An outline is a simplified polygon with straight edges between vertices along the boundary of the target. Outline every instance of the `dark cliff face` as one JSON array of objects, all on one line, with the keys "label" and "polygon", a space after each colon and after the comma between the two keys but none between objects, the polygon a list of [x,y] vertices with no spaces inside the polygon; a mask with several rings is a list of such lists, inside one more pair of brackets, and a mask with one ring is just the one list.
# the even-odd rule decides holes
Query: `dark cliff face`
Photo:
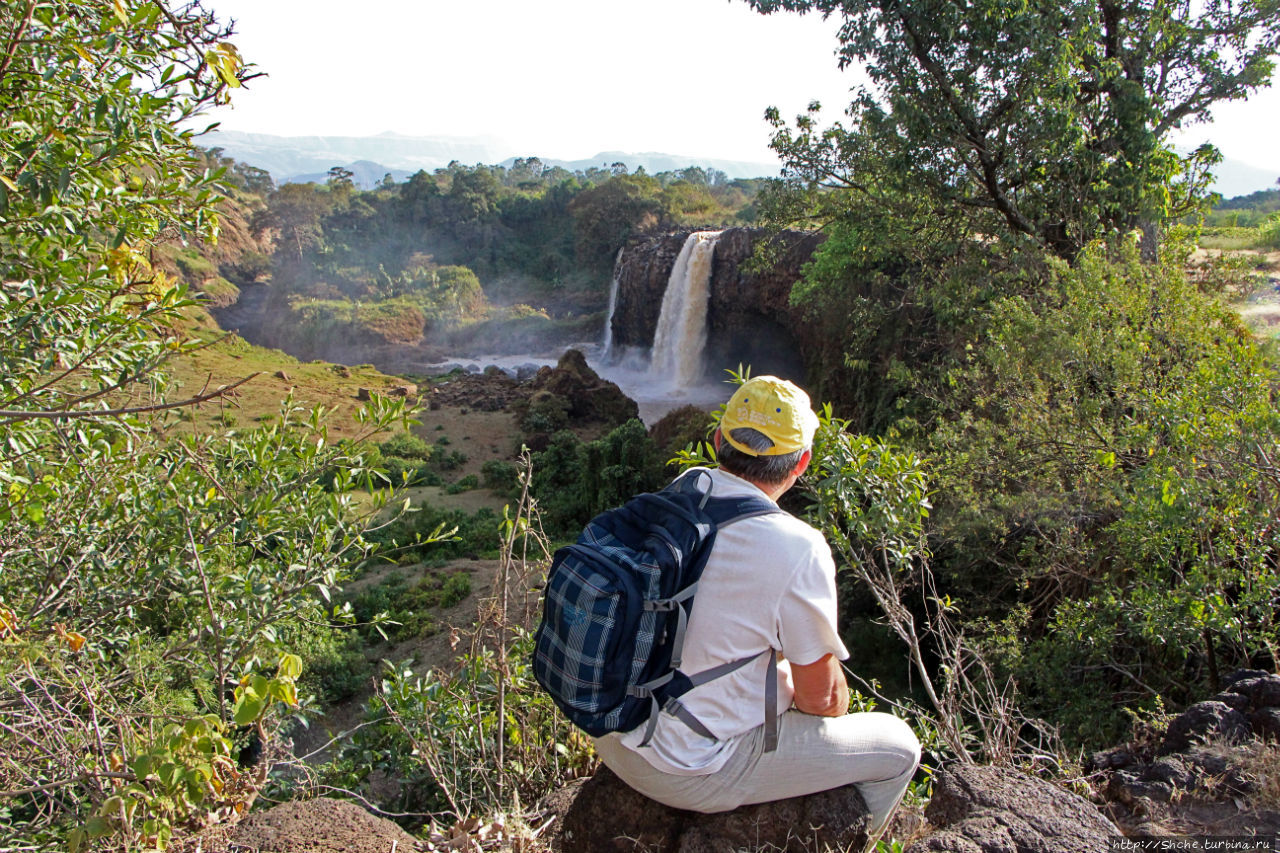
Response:
[{"label": "dark cliff face", "polygon": [[[723,369],[749,364],[754,374],[772,373],[798,379],[803,377],[802,346],[804,331],[789,301],[791,289],[801,275],[801,268],[824,238],[819,233],[786,231],[771,236],[764,228],[733,228],[724,230],[716,244],[712,272],[705,362],[711,378],[724,378]],[[625,248],[615,272],[620,280],[613,322],[614,346],[651,347],[670,272],[690,230],[640,240]],[[767,245],[767,260],[759,271],[745,269],[760,244]]]},{"label": "dark cliff face", "polygon": [[618,281],[618,291],[612,322],[614,345],[620,347],[650,347],[653,341],[662,301],[671,271],[690,231],[684,231],[651,238],[646,238],[625,247],[614,271]]}]

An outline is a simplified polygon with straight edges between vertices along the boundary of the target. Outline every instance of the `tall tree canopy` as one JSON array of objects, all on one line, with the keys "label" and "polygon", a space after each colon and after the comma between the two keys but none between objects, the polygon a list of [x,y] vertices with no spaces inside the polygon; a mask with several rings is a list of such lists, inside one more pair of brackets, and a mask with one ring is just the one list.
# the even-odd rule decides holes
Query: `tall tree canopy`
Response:
[{"label": "tall tree canopy", "polygon": [[[779,130],[774,143],[795,178],[860,189],[874,183],[927,194],[971,213],[977,231],[1036,242],[1069,259],[1094,237],[1180,216],[1204,185],[1203,171],[1216,155],[1206,148],[1184,162],[1167,145],[1169,132],[1187,122],[1205,119],[1212,104],[1244,97],[1269,81],[1280,40],[1280,4],[1275,0],[1087,0],[976,0],[747,0],[758,12],[812,11],[841,20],[839,63],[863,65],[874,88],[860,90],[849,108],[853,128],[821,131],[812,112],[787,129],[774,111],[771,116]],[[1192,180],[1176,181],[1185,171]]]},{"label": "tall tree canopy", "polygon": [[[282,401],[280,416],[255,428],[196,436],[165,415],[223,392],[186,390],[187,401],[166,398],[165,361],[199,345],[184,339],[186,288],[150,264],[164,243],[216,235],[221,175],[193,145],[192,121],[248,76],[228,33],[200,4],[157,0],[8,0],[0,5],[0,509],[0,849],[85,851],[100,838],[113,849],[162,849],[175,826],[193,826],[218,809],[242,812],[261,782],[236,766],[232,726],[261,725],[298,701],[299,657],[284,652],[306,624],[324,631],[323,599],[368,546],[342,493],[362,457],[325,437],[321,416]],[[373,401],[363,422],[371,432],[386,426],[403,408]]]}]

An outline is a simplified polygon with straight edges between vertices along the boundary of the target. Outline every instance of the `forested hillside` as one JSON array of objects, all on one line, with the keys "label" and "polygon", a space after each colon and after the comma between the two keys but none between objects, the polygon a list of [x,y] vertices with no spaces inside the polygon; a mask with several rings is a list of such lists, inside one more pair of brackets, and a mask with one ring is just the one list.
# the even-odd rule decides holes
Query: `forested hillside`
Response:
[{"label": "forested hillside", "polygon": [[212,168],[223,168],[236,189],[222,207],[232,220],[243,221],[259,246],[215,257],[203,288],[217,303],[228,289],[268,283],[263,339],[296,353],[323,351],[323,344],[340,339],[409,345],[425,339],[446,345],[459,335],[488,340],[490,348],[537,340],[543,346],[595,337],[603,324],[610,271],[619,248],[632,236],[687,224],[712,226],[751,222],[761,180],[729,180],[721,173],[694,168],[652,175],[618,166],[572,173],[528,158],[509,167],[453,164],[432,174],[422,170],[399,184],[388,177],[373,191],[356,190],[349,172],[335,166],[325,183],[289,183],[277,188],[263,171],[223,158],[216,148],[205,155]]}]

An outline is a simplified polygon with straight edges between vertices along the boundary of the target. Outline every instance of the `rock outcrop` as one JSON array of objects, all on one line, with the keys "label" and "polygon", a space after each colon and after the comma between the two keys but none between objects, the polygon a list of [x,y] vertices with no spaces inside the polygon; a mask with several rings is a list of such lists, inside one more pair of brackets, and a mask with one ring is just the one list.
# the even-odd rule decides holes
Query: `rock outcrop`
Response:
[{"label": "rock outcrop", "polygon": [[1093,853],[1108,850],[1108,840],[1121,835],[1117,828],[1084,798],[1045,781],[1009,768],[958,765],[937,772],[933,795],[924,815],[937,831],[909,845],[907,853],[1003,853],[1016,850],[1020,853]]},{"label": "rock outcrop", "polygon": [[343,318],[332,318],[325,323],[317,318],[308,319],[291,308],[286,294],[270,285],[253,283],[241,286],[237,300],[211,311],[220,327],[236,333],[257,346],[280,349],[303,361],[318,359],[347,364],[373,364],[386,373],[427,374],[446,354],[437,347],[423,342],[423,316],[417,308],[402,309],[399,316],[380,317],[377,323],[355,323]]},{"label": "rock outcrop", "polygon": [[554,368],[543,367],[528,381],[527,386],[531,393],[529,400],[539,396],[556,398],[563,402],[567,416],[573,423],[599,423],[610,427],[619,425],[630,419],[640,417],[637,403],[625,395],[616,384],[602,378],[588,365],[582,352],[572,348],[563,354]]},{"label": "rock outcrop", "polygon": [[1280,736],[1280,676],[1257,670],[1241,670],[1227,677],[1224,690],[1207,700],[1192,705],[1172,719],[1160,739],[1095,753],[1085,767],[1098,779],[1097,786],[1111,815],[1133,837],[1161,837],[1194,828],[1217,834],[1280,833],[1280,810],[1266,805],[1258,808],[1247,805],[1273,772],[1274,755],[1268,756],[1266,744]]},{"label": "rock outcrop", "polygon": [[743,807],[731,812],[710,815],[670,808],[657,803],[632,790],[607,768],[601,768],[593,778],[557,793],[545,806],[559,818],[560,827],[552,846],[561,853],[631,853],[641,850],[651,853],[719,853],[730,850],[770,850],[791,853],[818,850],[860,850],[866,842],[866,808],[855,787],[849,786],[808,796]]},{"label": "rock outcrop", "polygon": [[[757,374],[770,372],[798,377],[802,372],[799,341],[802,331],[798,314],[790,305],[791,288],[801,275],[801,268],[824,238],[818,233],[787,231],[775,234],[759,228],[733,228],[723,231],[717,242],[713,259],[705,362],[715,370],[749,363]],[[690,230],[638,240],[625,248],[617,266],[618,296],[612,323],[614,347],[651,347],[670,273]],[[759,271],[750,266],[758,246],[766,246]]]}]

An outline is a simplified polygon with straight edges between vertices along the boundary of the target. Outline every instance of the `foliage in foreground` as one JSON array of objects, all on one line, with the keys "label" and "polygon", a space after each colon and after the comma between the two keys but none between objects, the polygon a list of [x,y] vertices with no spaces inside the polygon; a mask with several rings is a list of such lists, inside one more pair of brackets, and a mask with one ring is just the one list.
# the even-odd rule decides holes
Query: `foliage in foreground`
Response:
[{"label": "foliage in foreground", "polygon": [[[267,747],[283,710],[298,705],[299,660],[285,645],[289,627],[325,618],[329,593],[369,550],[362,519],[343,494],[368,474],[358,442],[406,419],[403,407],[377,399],[365,410],[356,444],[330,444],[320,412],[302,412],[287,399],[269,426],[204,433],[173,429],[167,415],[197,401],[216,399],[233,388],[213,389],[184,402],[167,396],[162,364],[193,346],[177,337],[189,302],[182,287],[151,267],[148,258],[162,239],[216,238],[219,174],[206,172],[184,126],[248,75],[224,28],[198,6],[135,1],[26,2],[0,21],[0,98],[6,114],[0,140],[0,418],[4,448],[0,470],[0,845],[162,847],[173,831],[194,828],[213,814],[242,812],[254,800],[265,769],[237,765],[251,739]],[[329,470],[332,489],[319,484]]]},{"label": "foliage in foreground", "polygon": [[1039,249],[1069,260],[1094,241],[1142,228],[1150,259],[1164,225],[1196,209],[1206,192],[1207,170],[1221,158],[1209,145],[1181,159],[1168,143],[1171,132],[1182,124],[1205,119],[1215,103],[1243,98],[1269,82],[1280,43],[1280,20],[1273,0],[1201,5],[1125,0],[1099,5],[1085,2],[1012,4],[942,0],[747,0],[757,11],[813,11],[839,20],[840,66],[859,64],[869,79],[849,106],[850,126],[820,127],[816,106],[787,128],[775,109],[768,114],[778,130],[773,142],[794,182],[876,197],[888,191],[928,198],[936,208],[969,220],[968,232],[1014,247]]},{"label": "foliage in foreground", "polygon": [[[850,106],[848,125],[821,126],[816,106],[789,126],[771,110],[785,177],[765,195],[767,217],[776,224],[820,223],[827,234],[791,299],[813,331],[801,344],[816,392],[852,420],[852,427],[916,452],[928,472],[935,505],[926,532],[936,594],[1000,678],[1017,680],[1027,712],[1051,715],[1074,745],[1122,735],[1125,709],[1182,703],[1215,691],[1219,677],[1240,664],[1275,665],[1279,489],[1273,461],[1280,446],[1276,360],[1219,301],[1234,274],[1211,268],[1185,274],[1194,235],[1175,223],[1202,213],[1213,149],[1180,158],[1167,144],[1176,123],[1202,118],[1212,103],[1244,97],[1269,78],[1280,39],[1274,2],[1199,7],[1123,2],[1100,7],[812,0],[750,0],[757,11],[814,11],[840,19],[840,60],[866,62],[871,85]],[[930,609],[927,598],[909,608],[916,619]]]},{"label": "foliage in foreground", "polygon": [[936,505],[927,532],[941,591],[957,600],[967,631],[985,635],[989,660],[1018,678],[1031,711],[1053,715],[1071,741],[1095,742],[1124,733],[1124,707],[1148,707],[1158,696],[1175,705],[1208,693],[1233,666],[1274,661],[1277,542],[1273,522],[1280,504],[1273,461],[1280,442],[1280,423],[1274,415],[1278,376],[1275,357],[1222,302],[1209,277],[1187,277],[1188,244],[1173,235],[1156,262],[1143,262],[1135,242],[1091,246],[1071,266],[1047,257],[1002,256],[976,241],[898,241],[908,227],[877,229],[888,217],[868,217],[835,225],[793,298],[822,325],[829,345],[809,353],[827,395],[864,430],[898,442],[925,458]]},{"label": "foliage in foreground", "polygon": [[[501,544],[501,565],[493,596],[482,604],[478,621],[470,630],[469,645],[456,665],[425,670],[413,661],[383,662],[383,677],[365,707],[363,724],[342,747],[336,759],[320,772],[319,789],[353,790],[413,827],[446,814],[457,820],[511,812],[533,802],[564,780],[589,772],[593,762],[589,739],[570,725],[534,679],[531,668],[532,628],[538,601],[535,588],[551,560],[537,507],[528,490],[532,472],[526,455],[519,471],[519,492],[513,508],[508,508],[498,533]],[[379,774],[395,780],[394,795],[379,797],[373,793],[372,778]]]}]

